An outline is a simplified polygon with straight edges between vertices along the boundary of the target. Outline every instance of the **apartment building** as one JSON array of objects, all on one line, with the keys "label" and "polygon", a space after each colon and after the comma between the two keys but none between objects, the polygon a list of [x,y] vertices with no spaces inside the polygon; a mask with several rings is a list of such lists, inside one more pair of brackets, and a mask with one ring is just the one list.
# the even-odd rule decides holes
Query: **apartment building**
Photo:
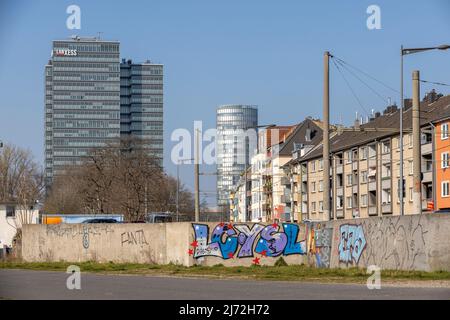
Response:
[{"label": "apartment building", "polygon": [[[435,159],[437,159],[436,164],[436,191],[435,210],[450,210],[450,119],[448,116],[440,121],[436,122],[435,127],[436,132],[435,139]],[[450,108],[448,104],[446,108]]]},{"label": "apartment building", "polygon": [[[291,187],[297,195],[292,197],[298,200],[293,207],[302,220],[344,219],[361,218],[372,216],[400,215],[400,197],[398,193],[400,184],[399,109],[395,106],[389,106],[382,114],[376,113],[366,124],[355,123],[354,130],[345,130],[339,134],[334,134],[330,139],[331,158],[330,181],[324,181],[322,151],[322,146],[320,142],[309,151],[304,146],[293,153],[293,159],[285,166],[292,180]],[[448,171],[448,156],[446,152],[450,150],[448,142],[448,120],[450,116],[450,96],[435,96],[431,100],[428,96],[421,103],[421,126],[422,210],[427,211],[433,210],[435,203],[437,208],[445,208],[449,206],[447,182],[450,178]],[[404,154],[404,214],[417,214],[413,210],[413,149],[411,129],[411,104],[406,102],[403,117],[405,132],[403,136]],[[331,183],[331,200],[330,217],[323,217],[323,183]],[[439,162],[440,168],[435,167]],[[304,152],[303,156],[297,154]]]}]

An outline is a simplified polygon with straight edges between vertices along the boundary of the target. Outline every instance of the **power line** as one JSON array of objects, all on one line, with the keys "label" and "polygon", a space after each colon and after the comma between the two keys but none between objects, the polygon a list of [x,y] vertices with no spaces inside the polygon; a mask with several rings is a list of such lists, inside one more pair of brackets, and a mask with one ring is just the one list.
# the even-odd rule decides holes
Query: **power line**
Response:
[{"label": "power line", "polygon": [[445,86],[449,86],[450,88],[450,84],[443,83],[439,82],[435,82],[424,80],[419,80],[420,82],[433,84],[436,85]]},{"label": "power line", "polygon": [[339,61],[337,62],[346,70],[356,78],[368,88],[383,101],[383,102],[388,103],[388,99],[385,98],[369,85],[365,82],[352,71],[345,66],[344,64]]},{"label": "power line", "polygon": [[356,67],[341,59],[335,56],[332,57],[343,63],[354,69],[363,74],[371,79],[375,81],[394,92],[399,94],[400,92],[397,90],[391,87],[380,80],[379,80],[367,73]]},{"label": "power line", "polygon": [[360,106],[362,110],[363,109],[366,114],[366,115],[370,115],[369,114],[362,104],[362,103],[356,94],[348,81],[342,72],[334,59],[332,59],[333,63],[341,75],[343,79],[347,85],[354,97]]}]

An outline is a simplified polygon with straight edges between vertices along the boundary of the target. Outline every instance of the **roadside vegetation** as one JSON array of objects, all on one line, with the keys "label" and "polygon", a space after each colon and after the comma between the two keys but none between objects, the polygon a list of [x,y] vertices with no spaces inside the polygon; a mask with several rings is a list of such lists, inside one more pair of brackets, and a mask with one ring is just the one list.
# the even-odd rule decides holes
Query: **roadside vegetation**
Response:
[{"label": "roadside vegetation", "polygon": [[[340,269],[316,268],[304,265],[257,266],[243,267],[226,267],[220,264],[213,266],[197,266],[187,267],[173,264],[163,265],[146,264],[81,262],[79,263],[57,262],[28,263],[13,261],[0,262],[0,269],[21,269],[55,271],[66,271],[67,267],[73,264],[79,266],[82,272],[110,274],[160,275],[165,276],[227,278],[258,280],[299,281],[334,282],[347,283],[366,283],[368,276],[365,269],[354,268]],[[381,275],[382,281],[418,281],[441,280],[450,281],[450,272],[444,271],[427,272],[419,271],[381,270]]]}]

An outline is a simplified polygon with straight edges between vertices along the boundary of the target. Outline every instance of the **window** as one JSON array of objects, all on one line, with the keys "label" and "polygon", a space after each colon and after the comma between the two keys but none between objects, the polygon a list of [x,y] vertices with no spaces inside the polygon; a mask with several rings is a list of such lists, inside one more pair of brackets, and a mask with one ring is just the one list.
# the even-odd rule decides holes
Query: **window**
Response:
[{"label": "window", "polygon": [[390,153],[390,143],[389,141],[386,141],[382,142],[382,153]]},{"label": "window", "polygon": [[353,200],[351,196],[349,197],[347,197],[347,208],[350,208],[348,209],[352,208],[353,203],[352,199]]},{"label": "window", "polygon": [[450,153],[448,152],[444,152],[442,153],[441,154],[441,168],[445,169],[450,167]]},{"label": "window", "polygon": [[10,205],[6,206],[6,217],[15,217],[15,207]]},{"label": "window", "polygon": [[443,140],[448,139],[449,135],[449,125],[447,122],[446,124],[442,124],[441,127],[441,140]]},{"label": "window", "polygon": [[343,197],[341,196],[337,196],[336,201],[337,201],[336,204],[336,208],[338,209],[342,209],[343,207]]},{"label": "window", "polygon": [[319,201],[319,212],[323,212],[323,201]]},{"label": "window", "polygon": [[318,160],[319,164],[319,170],[323,170],[323,158],[322,160]]},{"label": "window", "polygon": [[312,212],[316,212],[316,202],[312,202],[311,205]]},{"label": "window", "polygon": [[360,150],[360,159],[363,160],[367,159],[368,154],[368,150],[367,147],[361,147]]},{"label": "window", "polygon": [[316,182],[311,182],[311,190],[312,192],[316,192]]},{"label": "window", "polygon": [[311,161],[311,171],[314,172],[315,172],[316,168],[316,164],[315,161]]},{"label": "window", "polygon": [[413,200],[413,188],[410,187],[409,190],[409,201],[412,202]]},{"label": "window", "polygon": [[346,163],[351,163],[352,161],[352,151],[347,151],[346,154]]},{"label": "window", "polygon": [[413,165],[413,161],[411,160],[409,160],[409,169],[410,167],[409,174],[412,175],[413,175],[414,166]]},{"label": "window", "polygon": [[321,179],[319,182],[319,191],[322,192],[323,190],[323,182]]},{"label": "window", "polygon": [[450,182],[448,181],[443,181],[441,185],[442,189],[441,187],[441,196],[444,197],[449,197],[450,195]]},{"label": "window", "polygon": [[368,176],[368,172],[365,170],[366,171],[362,171],[361,174],[361,183],[366,183],[367,181]]},{"label": "window", "polygon": [[353,178],[352,174],[348,174],[347,177],[347,185],[350,186],[353,184]]},{"label": "window", "polygon": [[368,197],[365,193],[365,195],[361,195],[361,201],[360,199],[361,203],[362,208],[363,207],[367,207],[367,203]]}]

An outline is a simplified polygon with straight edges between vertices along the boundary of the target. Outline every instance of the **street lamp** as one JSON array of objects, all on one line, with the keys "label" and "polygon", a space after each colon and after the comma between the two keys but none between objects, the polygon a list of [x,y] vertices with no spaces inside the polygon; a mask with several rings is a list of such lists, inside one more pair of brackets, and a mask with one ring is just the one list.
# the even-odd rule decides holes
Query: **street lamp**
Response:
[{"label": "street lamp", "polygon": [[425,51],[434,50],[445,50],[450,49],[450,45],[442,45],[434,47],[416,48],[404,48],[402,44],[401,49],[401,76],[400,91],[400,95],[401,105],[399,115],[400,113],[400,146],[399,144],[400,150],[400,180],[399,187],[400,209],[400,214],[404,215],[403,190],[403,177],[404,179],[403,172],[403,112],[404,108],[403,85],[403,56],[405,55],[412,54]]},{"label": "street lamp", "polygon": [[[245,159],[244,180],[244,210],[245,222],[247,222],[251,220],[249,216],[248,217],[247,196],[247,182],[248,160],[249,155],[248,152],[247,139],[247,135],[245,135],[245,147],[244,145],[245,151]],[[249,129],[253,129],[264,128],[266,129],[271,128],[276,126],[275,124],[272,124],[268,125],[260,125],[244,127],[245,132]]]}]

